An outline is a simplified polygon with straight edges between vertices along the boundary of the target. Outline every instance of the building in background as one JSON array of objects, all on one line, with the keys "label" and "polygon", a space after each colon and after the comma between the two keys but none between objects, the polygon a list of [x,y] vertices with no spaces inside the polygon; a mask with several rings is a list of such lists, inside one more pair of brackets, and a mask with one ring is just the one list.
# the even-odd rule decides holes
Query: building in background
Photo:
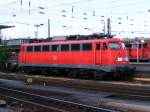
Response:
[{"label": "building in background", "polygon": [[4,25],[0,25],[0,44],[2,44],[3,34],[2,36],[1,30],[3,29],[15,27],[16,26],[10,26]]}]

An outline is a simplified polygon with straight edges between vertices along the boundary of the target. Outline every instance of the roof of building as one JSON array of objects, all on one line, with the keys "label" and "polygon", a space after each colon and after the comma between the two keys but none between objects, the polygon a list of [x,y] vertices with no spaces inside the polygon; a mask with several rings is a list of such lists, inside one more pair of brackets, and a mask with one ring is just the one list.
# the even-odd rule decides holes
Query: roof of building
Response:
[{"label": "roof of building", "polygon": [[15,27],[16,26],[10,26],[4,25],[0,25],[0,30],[3,29]]}]

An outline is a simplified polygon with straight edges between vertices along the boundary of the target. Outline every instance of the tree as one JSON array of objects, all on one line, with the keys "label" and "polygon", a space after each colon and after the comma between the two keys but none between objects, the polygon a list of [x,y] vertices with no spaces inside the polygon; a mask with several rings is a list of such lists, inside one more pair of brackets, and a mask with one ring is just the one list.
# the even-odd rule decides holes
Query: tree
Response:
[{"label": "tree", "polygon": [[6,66],[7,61],[8,63],[9,55],[9,51],[10,51],[8,47],[4,46],[0,46],[0,68],[1,70],[5,68]]}]

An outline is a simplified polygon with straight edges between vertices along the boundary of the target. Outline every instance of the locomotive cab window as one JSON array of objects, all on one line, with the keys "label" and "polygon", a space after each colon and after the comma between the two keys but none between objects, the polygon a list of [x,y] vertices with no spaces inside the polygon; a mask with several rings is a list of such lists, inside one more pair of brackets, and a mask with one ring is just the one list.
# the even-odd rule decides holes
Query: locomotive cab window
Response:
[{"label": "locomotive cab window", "polygon": [[106,48],[108,48],[106,43],[103,43],[103,48],[101,49],[106,50],[108,49]]},{"label": "locomotive cab window", "polygon": [[91,51],[92,49],[92,43],[83,43],[82,46],[82,50],[85,51]]},{"label": "locomotive cab window", "polygon": [[27,46],[27,52],[33,52],[33,46]]},{"label": "locomotive cab window", "polygon": [[71,44],[71,51],[80,51],[80,44]]},{"label": "locomotive cab window", "polygon": [[111,42],[110,44],[109,42],[109,48],[112,50],[116,50],[120,49],[119,43],[115,42]]},{"label": "locomotive cab window", "polygon": [[69,51],[69,44],[62,44],[61,47],[61,51]]},{"label": "locomotive cab window", "polygon": [[50,51],[49,47],[51,46],[48,45],[43,45],[43,50],[42,48],[43,52]]},{"label": "locomotive cab window", "polygon": [[41,52],[41,46],[34,46],[34,52]]},{"label": "locomotive cab window", "polygon": [[59,51],[59,45],[52,45],[52,52],[56,52]]}]

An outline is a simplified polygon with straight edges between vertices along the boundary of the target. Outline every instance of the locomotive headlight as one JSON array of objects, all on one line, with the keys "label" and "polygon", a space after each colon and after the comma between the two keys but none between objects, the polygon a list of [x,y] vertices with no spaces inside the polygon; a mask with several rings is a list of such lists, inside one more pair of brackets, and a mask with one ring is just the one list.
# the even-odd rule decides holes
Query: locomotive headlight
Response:
[{"label": "locomotive headlight", "polygon": [[115,60],[118,62],[125,61],[129,61],[128,57],[122,58],[124,57],[119,57]]},{"label": "locomotive headlight", "polygon": [[129,61],[129,59],[130,58],[126,57],[125,56],[124,61]]},{"label": "locomotive headlight", "polygon": [[124,60],[123,59],[122,57],[121,57],[119,57],[115,60],[119,62]]}]

